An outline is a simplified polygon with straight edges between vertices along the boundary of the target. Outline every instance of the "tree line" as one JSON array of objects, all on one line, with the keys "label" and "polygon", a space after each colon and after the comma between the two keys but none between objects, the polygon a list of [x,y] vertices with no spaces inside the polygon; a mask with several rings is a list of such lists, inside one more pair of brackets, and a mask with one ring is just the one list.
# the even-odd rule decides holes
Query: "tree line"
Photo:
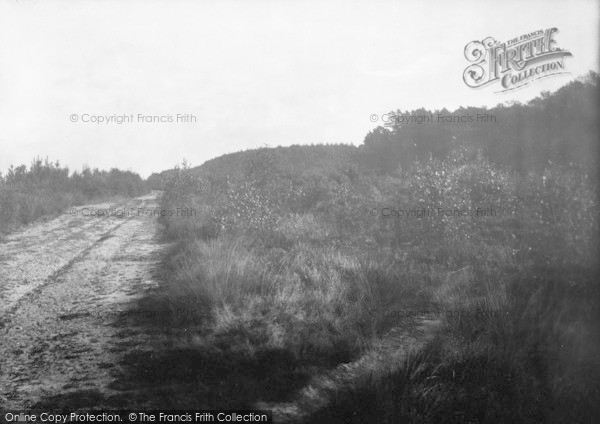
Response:
[{"label": "tree line", "polygon": [[[366,136],[363,146],[368,166],[381,173],[387,173],[409,168],[416,162],[422,162],[431,158],[444,160],[453,151],[460,147],[467,148],[473,156],[482,155],[499,165],[524,173],[531,171],[542,171],[549,165],[556,164],[576,168],[592,177],[597,177],[598,142],[597,138],[599,128],[598,113],[599,107],[598,73],[590,72],[585,76],[565,85],[554,93],[546,92],[525,104],[517,102],[500,104],[492,108],[462,107],[454,111],[422,109],[390,112],[389,125],[377,127]],[[410,119],[410,117],[432,117],[432,119]]]},{"label": "tree line", "polygon": [[5,176],[0,173],[0,232],[9,231],[23,224],[27,224],[43,216],[57,213],[75,204],[80,204],[87,201],[121,195],[130,197],[142,194],[146,188],[144,180],[136,173],[129,171],[123,171],[115,168],[107,171],[85,167],[81,170],[70,173],[69,168],[61,165],[58,161],[52,162],[47,159],[35,158],[29,166],[21,165],[17,167],[11,166]]}]

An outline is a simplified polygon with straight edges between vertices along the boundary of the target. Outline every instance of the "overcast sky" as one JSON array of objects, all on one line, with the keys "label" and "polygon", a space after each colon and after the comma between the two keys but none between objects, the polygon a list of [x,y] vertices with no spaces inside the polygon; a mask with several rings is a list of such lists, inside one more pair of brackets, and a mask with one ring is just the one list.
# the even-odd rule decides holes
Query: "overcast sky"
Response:
[{"label": "overcast sky", "polygon": [[[262,146],[320,143],[361,143],[367,132],[376,126],[368,117],[399,109],[494,105],[510,100],[528,101],[544,90],[554,90],[590,70],[598,70],[598,1],[590,1],[366,1],[104,1],[0,0],[0,171],[5,172],[10,164],[29,163],[34,156],[50,157],[79,170],[84,163],[92,167],[133,169],[143,175],[173,167],[185,157],[195,166],[221,154]],[[461,78],[467,63],[463,53],[466,43],[490,36],[502,41],[551,26],[560,29],[555,37],[558,47],[571,51],[574,57],[566,59],[566,69],[572,74],[543,79],[508,93],[495,93],[500,87],[468,88]],[[195,114],[197,122],[98,124],[81,122],[82,115],[170,115]],[[79,121],[70,122],[74,113]]]}]

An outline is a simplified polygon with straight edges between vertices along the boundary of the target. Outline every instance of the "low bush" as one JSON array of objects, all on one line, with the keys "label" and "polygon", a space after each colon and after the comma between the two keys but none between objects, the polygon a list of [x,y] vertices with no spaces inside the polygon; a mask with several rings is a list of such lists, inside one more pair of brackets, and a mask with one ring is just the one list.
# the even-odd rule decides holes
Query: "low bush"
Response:
[{"label": "low bush", "polygon": [[134,197],[144,193],[146,185],[139,175],[130,171],[122,171],[114,168],[108,172],[84,168],[82,172],[75,172],[69,175],[69,169],[57,163],[35,159],[28,169],[24,164],[16,168],[11,167],[5,177],[0,174],[0,233],[8,232],[22,225],[28,224],[44,216],[49,216],[60,212],[74,205],[92,200],[118,196]]}]

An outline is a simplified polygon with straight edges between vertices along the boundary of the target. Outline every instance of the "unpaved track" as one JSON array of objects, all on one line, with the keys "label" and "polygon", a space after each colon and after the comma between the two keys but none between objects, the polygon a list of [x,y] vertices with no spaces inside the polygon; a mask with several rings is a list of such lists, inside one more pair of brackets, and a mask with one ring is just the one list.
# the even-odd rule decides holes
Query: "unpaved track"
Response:
[{"label": "unpaved track", "polygon": [[[159,224],[155,216],[133,213],[125,216],[83,217],[79,208],[78,214],[67,213],[47,223],[35,224],[4,238],[0,243],[0,408],[28,408],[47,397],[84,390],[95,391],[103,397],[114,395],[111,385],[119,373],[120,360],[135,347],[149,342],[147,334],[125,329],[115,324],[147,290],[157,286],[156,272],[164,245],[158,242]],[[103,204],[90,207],[96,210],[112,207],[130,212],[158,210],[159,191],[120,204]]]},{"label": "unpaved track", "polygon": [[373,346],[364,356],[353,362],[340,365],[326,373],[315,377],[293,397],[290,402],[275,403],[259,402],[255,405],[257,409],[267,409],[273,412],[274,423],[308,423],[313,422],[311,416],[327,406],[337,392],[356,387],[356,383],[384,371],[390,373],[402,367],[410,354],[423,348],[428,342],[432,340],[442,324],[440,319],[429,319],[425,317],[417,317],[412,324],[393,328],[379,340],[375,342]]}]

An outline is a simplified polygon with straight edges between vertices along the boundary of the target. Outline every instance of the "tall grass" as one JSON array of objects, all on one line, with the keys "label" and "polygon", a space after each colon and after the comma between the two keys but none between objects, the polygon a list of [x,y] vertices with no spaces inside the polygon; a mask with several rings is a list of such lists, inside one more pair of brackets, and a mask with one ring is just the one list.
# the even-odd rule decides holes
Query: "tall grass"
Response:
[{"label": "tall grass", "polygon": [[[244,179],[201,180],[187,167],[175,169],[166,183],[164,207],[193,207],[202,212],[192,219],[165,217],[166,235],[177,242],[168,260],[170,272],[165,294],[177,308],[177,299],[186,298],[207,317],[194,328],[197,343],[213,343],[225,350],[243,351],[252,356],[265,349],[280,348],[302,363],[324,367],[355,358],[390,327],[406,325],[411,320],[381,313],[387,311],[451,310],[441,316],[446,326],[435,342],[401,367],[375,372],[372,378],[358,382],[354,388],[339,393],[333,405],[312,418],[326,422],[537,422],[545,420],[582,419],[595,408],[590,397],[598,394],[596,354],[599,347],[592,317],[598,312],[595,278],[597,274],[598,233],[596,185],[576,169],[550,167],[543,174],[518,175],[462,150],[443,161],[433,160],[416,165],[412,170],[380,177],[336,170],[318,175],[291,176],[268,159],[268,151],[262,151]],[[435,210],[495,208],[495,215],[482,217],[430,216],[395,219],[372,215],[369,210],[387,207]]]}]

